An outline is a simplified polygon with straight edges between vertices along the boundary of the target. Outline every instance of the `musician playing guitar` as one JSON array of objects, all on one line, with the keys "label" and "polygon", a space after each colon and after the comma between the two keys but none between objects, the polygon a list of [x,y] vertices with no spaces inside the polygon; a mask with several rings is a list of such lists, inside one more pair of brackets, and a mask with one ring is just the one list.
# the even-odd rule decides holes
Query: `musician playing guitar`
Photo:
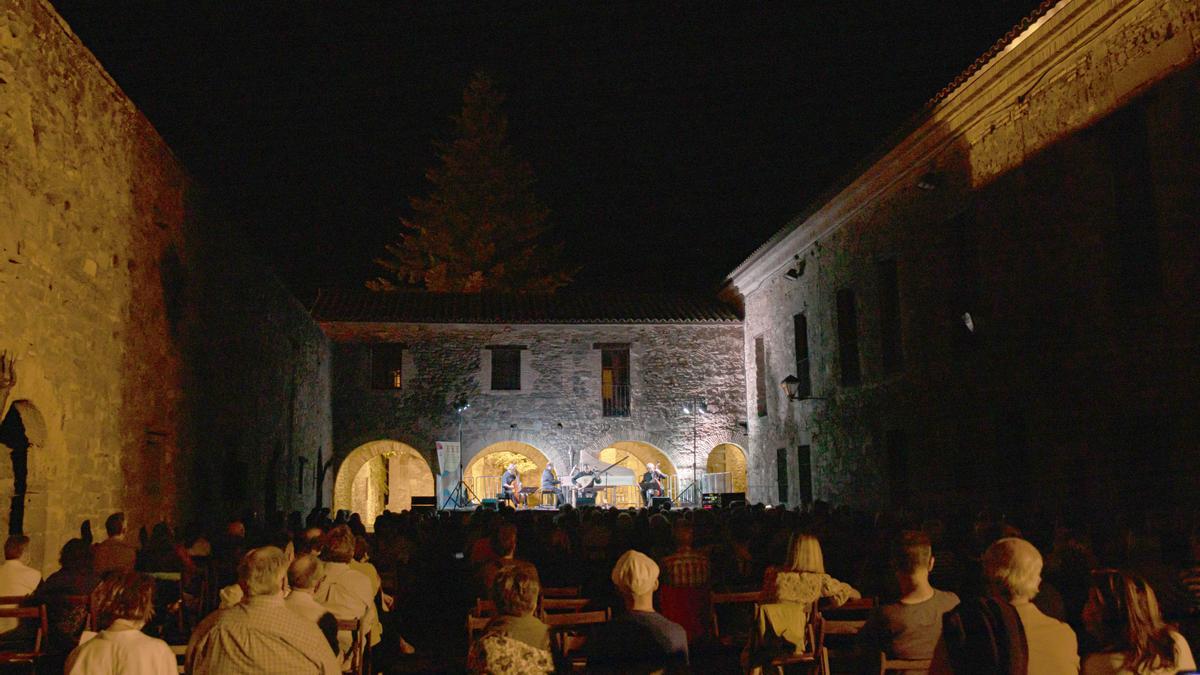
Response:
[{"label": "musician playing guitar", "polygon": [[663,483],[667,476],[658,470],[657,465],[653,463],[647,463],[647,470],[640,479],[639,486],[642,492],[643,500],[645,506],[649,506],[653,497],[661,496],[665,493]]},{"label": "musician playing guitar", "polygon": [[501,489],[502,499],[507,499],[516,506],[522,498],[520,494],[522,487],[516,463],[510,463],[507,468],[501,479]]}]

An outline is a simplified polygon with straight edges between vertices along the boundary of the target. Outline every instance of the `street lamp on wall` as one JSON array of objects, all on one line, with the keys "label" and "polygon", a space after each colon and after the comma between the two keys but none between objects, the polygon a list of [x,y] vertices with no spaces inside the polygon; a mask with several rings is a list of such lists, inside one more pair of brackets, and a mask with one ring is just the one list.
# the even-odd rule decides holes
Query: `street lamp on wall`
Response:
[{"label": "street lamp on wall", "polygon": [[799,392],[800,386],[802,382],[796,375],[790,374],[781,381],[781,386],[786,394],[789,401],[820,400],[827,400],[826,398],[807,395],[801,396]]}]

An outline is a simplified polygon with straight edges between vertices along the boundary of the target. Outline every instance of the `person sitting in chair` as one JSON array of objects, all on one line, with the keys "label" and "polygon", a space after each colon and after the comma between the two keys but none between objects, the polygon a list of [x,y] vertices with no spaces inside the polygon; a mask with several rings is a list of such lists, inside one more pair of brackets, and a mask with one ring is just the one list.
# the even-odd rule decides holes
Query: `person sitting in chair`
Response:
[{"label": "person sitting in chair", "polygon": [[501,499],[510,501],[514,506],[518,505],[520,485],[519,475],[516,463],[510,463],[506,468],[506,470],[501,479]]},{"label": "person sitting in chair", "polygon": [[541,476],[541,488],[543,495],[548,494],[554,494],[556,497],[556,505],[562,505],[565,501],[565,497],[560,487],[561,482],[556,473],[552,462],[548,462]]},{"label": "person sitting in chair", "polygon": [[639,483],[642,493],[644,505],[649,506],[652,502],[652,498],[664,495],[664,486],[663,482],[668,477],[659,471],[657,465],[653,463],[648,463],[646,472],[643,475]]}]

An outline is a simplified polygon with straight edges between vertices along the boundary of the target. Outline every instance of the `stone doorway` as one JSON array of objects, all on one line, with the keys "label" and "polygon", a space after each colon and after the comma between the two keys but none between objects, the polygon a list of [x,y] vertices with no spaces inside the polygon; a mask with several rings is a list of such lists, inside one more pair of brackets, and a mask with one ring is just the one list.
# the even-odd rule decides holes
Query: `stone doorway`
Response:
[{"label": "stone doorway", "polygon": [[[648,443],[640,441],[618,441],[602,449],[598,456],[605,466],[620,461],[619,466],[633,470],[635,482],[640,481],[648,463],[656,463],[660,471],[668,476],[665,486],[667,495],[674,500],[678,499],[679,487],[676,468],[667,456],[658,448]],[[642,506],[641,490],[635,486],[614,488],[598,496],[598,503],[611,499],[612,505],[621,508]]]},{"label": "stone doorway", "polygon": [[335,483],[334,508],[351,510],[359,513],[368,529],[373,530],[376,518],[385,511],[400,512],[412,509],[412,497],[433,497],[435,493],[434,475],[426,459],[413,447],[397,441],[379,440],[361,445],[350,453],[339,467]]},{"label": "stone doorway", "polygon": [[0,460],[0,508],[6,509],[8,534],[25,534],[30,524],[27,520],[29,493],[29,462],[31,453],[45,443],[45,424],[36,408],[26,400],[14,402],[0,423],[0,455],[5,455]]},{"label": "stone doorway", "polygon": [[463,469],[464,481],[479,499],[494,498],[499,492],[500,480],[508,464],[515,462],[523,487],[539,487],[541,474],[549,460],[537,447],[518,441],[501,441],[487,446],[478,452]]},{"label": "stone doorway", "polygon": [[727,480],[714,479],[714,483],[726,484],[730,487],[729,492],[738,493],[745,493],[747,489],[747,462],[745,453],[738,445],[731,443],[722,443],[713,448],[708,457],[705,469],[706,474],[728,474]]}]

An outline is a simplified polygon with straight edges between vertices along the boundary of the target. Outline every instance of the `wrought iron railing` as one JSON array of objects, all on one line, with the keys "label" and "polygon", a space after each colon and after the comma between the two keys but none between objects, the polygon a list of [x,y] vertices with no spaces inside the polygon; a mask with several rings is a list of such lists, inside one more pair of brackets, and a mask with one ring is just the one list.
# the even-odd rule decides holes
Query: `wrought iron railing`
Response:
[{"label": "wrought iron railing", "polygon": [[603,416],[608,417],[628,417],[630,414],[630,386],[627,384],[615,384],[605,388],[602,392],[602,404]]}]

